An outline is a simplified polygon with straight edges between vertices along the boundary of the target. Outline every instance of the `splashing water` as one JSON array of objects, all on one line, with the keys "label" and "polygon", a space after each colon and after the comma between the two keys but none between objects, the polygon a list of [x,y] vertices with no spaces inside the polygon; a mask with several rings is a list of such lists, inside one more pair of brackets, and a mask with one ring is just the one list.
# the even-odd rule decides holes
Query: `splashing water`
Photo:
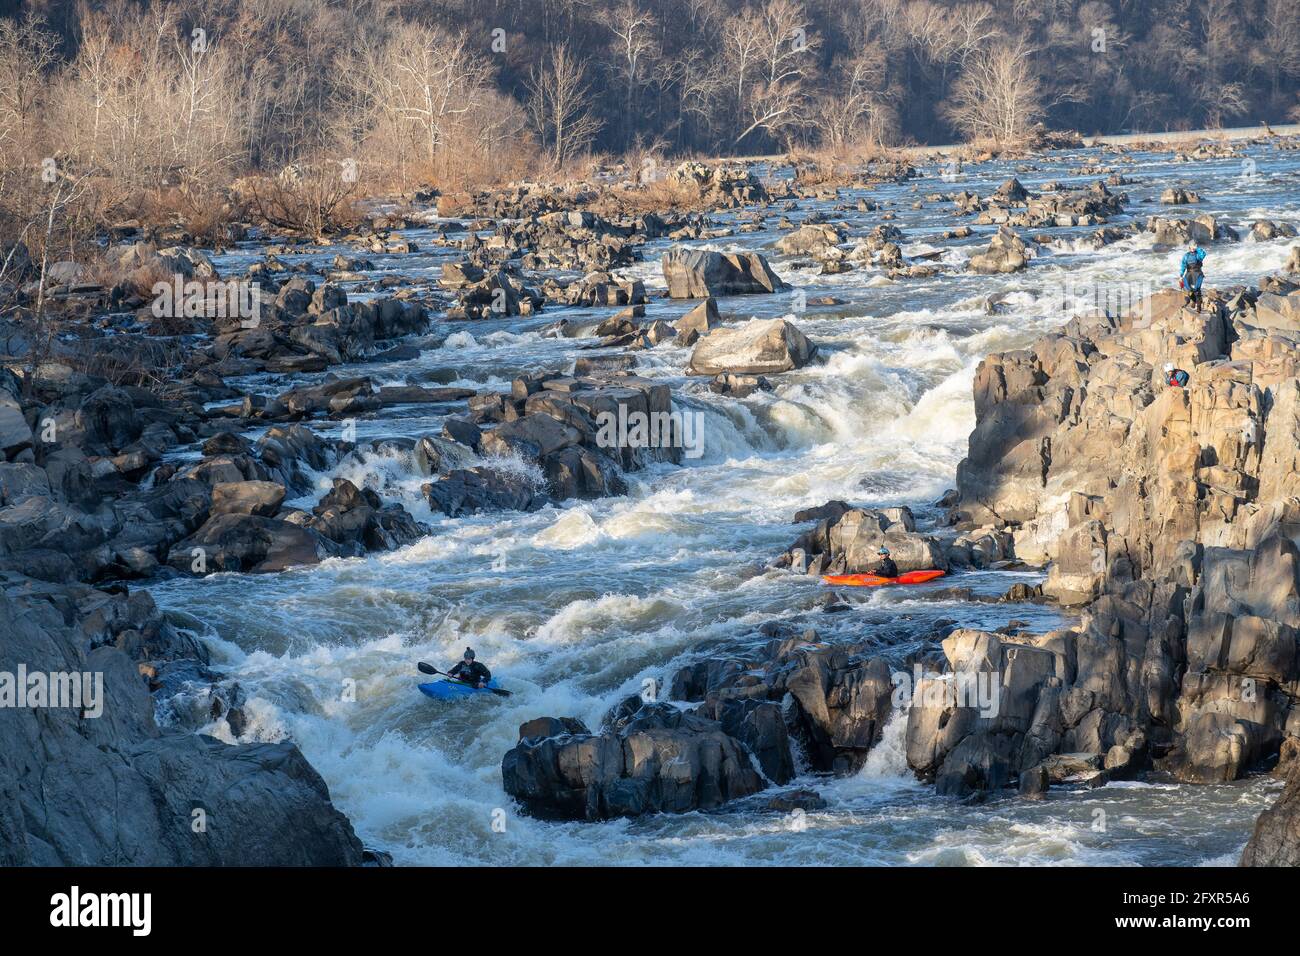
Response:
[{"label": "splashing water", "polygon": [[[500,763],[521,722],[542,715],[577,716],[593,727],[612,702],[704,653],[751,639],[754,628],[773,619],[816,628],[827,640],[895,640],[940,617],[973,627],[1000,627],[1014,615],[1046,629],[1061,622],[1050,608],[920,601],[878,594],[840,615],[822,614],[820,581],[762,568],[803,530],[789,523],[795,510],[839,498],[870,506],[909,504],[922,515],[952,481],[974,420],[970,383],[984,354],[1021,347],[1069,317],[1049,287],[1065,282],[1174,284],[1176,255],[1155,252],[1146,233],[1097,250],[1083,241],[1087,229],[1051,229],[1055,242],[1026,272],[1009,276],[950,275],[889,283],[874,267],[826,277],[774,257],[774,266],[794,286],[839,300],[791,317],[821,350],[817,364],[773,378],[774,390],[739,400],[718,396],[682,374],[689,352],[667,344],[639,354],[638,374],[672,385],[677,407],[704,414],[704,455],[680,467],[661,465],[630,475],[628,496],[513,513],[449,519],[428,510],[409,456],[399,452],[366,453],[317,478],[318,492],[340,475],[404,503],[433,533],[405,550],[262,576],[223,574],[154,584],[157,602],[210,641],[216,661],[248,694],[246,740],[294,739],[321,773],[365,842],[387,849],[404,864],[801,864],[979,865],[1231,863],[1277,786],[1267,779],[1204,787],[1119,783],[1088,791],[1054,790],[1040,803],[1001,798],[974,807],[938,797],[906,769],[903,718],[894,716],[860,773],[843,780],[802,775],[829,803],[800,830],[749,800],[720,811],[595,824],[538,822],[519,815],[501,788]],[[568,371],[583,340],[547,338],[541,330],[557,317],[596,322],[601,309],[548,310],[545,317],[444,324],[415,359],[344,366],[384,384],[431,382],[503,389],[521,371]],[[1171,179],[1186,180],[1207,199],[1196,213],[1212,212],[1244,231],[1254,217],[1300,222],[1300,208],[1286,184],[1300,160],[1254,146],[1263,175],[1245,185],[1222,178],[1234,164],[1171,164],[1165,156],[1139,154],[1124,171],[1142,182],[1126,187],[1134,213]],[[913,208],[909,183],[844,193],[893,204],[910,253],[943,247],[945,261],[959,263],[987,241],[986,232],[957,246],[938,238],[953,223],[950,203]],[[416,659],[447,666],[470,643],[514,696],[443,703],[416,693]],[[1251,281],[1286,262],[1287,242],[1213,245],[1206,270],[1213,285]],[[359,440],[436,434],[444,412],[414,405],[359,422]],[[1048,181],[1079,182],[1072,165],[1097,153],[1080,150],[1042,160],[1020,178],[1032,191]],[[791,313],[790,295],[723,299],[723,312],[766,318]],[[454,253],[420,242],[430,252],[383,262],[383,268],[427,275]],[[1013,171],[1003,163],[968,167],[964,187],[986,194]],[[861,235],[879,222],[875,216],[803,202]],[[654,242],[630,273],[662,289]],[[973,585],[997,593],[1026,575],[971,574]],[[778,235],[769,228],[739,235],[730,248],[762,248]],[[688,306],[654,299],[646,318],[675,320]],[[259,250],[249,246],[216,261],[223,270],[246,267]],[[916,185],[920,194],[951,189],[932,168]],[[269,376],[231,383],[268,394],[283,386]],[[205,728],[229,739],[226,725]],[[504,833],[491,824],[504,811]]]}]

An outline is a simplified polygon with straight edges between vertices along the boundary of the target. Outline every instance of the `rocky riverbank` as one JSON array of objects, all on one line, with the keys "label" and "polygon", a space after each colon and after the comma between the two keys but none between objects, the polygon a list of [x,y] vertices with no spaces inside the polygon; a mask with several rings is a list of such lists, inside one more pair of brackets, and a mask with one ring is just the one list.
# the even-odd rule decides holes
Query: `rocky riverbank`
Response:
[{"label": "rocky riverbank", "polygon": [[[1043,634],[954,631],[933,635],[943,652],[906,660],[872,655],[869,647],[822,646],[812,632],[745,658],[711,658],[670,678],[669,699],[701,706],[665,710],[652,689],[631,722],[605,721],[596,735],[567,719],[558,739],[547,722],[525,724],[501,768],[506,790],[532,812],[591,819],[661,810],[705,809],[788,779],[767,767],[788,767],[793,739],[816,772],[854,773],[897,708],[906,707],[906,758],[911,769],[945,795],[984,796],[1015,786],[1025,799],[1039,799],[1051,784],[1105,783],[1149,772],[1190,783],[1228,782],[1260,769],[1291,777],[1300,743],[1297,557],[1295,465],[1300,282],[1295,254],[1285,271],[1251,287],[1216,291],[1200,313],[1184,308],[1178,291],[1156,294],[1123,312],[1083,315],[1024,351],[990,356],[975,374],[976,427],[941,529],[920,534],[908,509],[870,511],[835,502],[795,517],[818,523],[777,560],[777,566],[816,575],[870,570],[877,547],[887,543],[900,569],[1032,565],[1047,568],[1044,597],[1083,610],[1080,626]],[[1242,862],[1281,862],[1294,858],[1294,780],[1275,808],[1263,816]],[[1210,219],[1149,221],[1157,242],[1234,241],[1238,236]],[[996,272],[1024,268],[1024,243],[1003,225],[985,256],[971,258],[971,269]],[[1014,181],[987,202],[972,196],[964,205],[973,210],[1033,202]],[[1161,369],[1167,361],[1191,373],[1187,388],[1166,387]],[[762,734],[736,716],[738,706],[749,716],[772,707]],[[962,697],[963,687],[986,688],[997,706]],[[758,777],[735,765],[736,748],[749,749]],[[1174,204],[1199,201],[1180,193],[1162,199]],[[1272,236],[1276,227],[1257,222],[1255,235]],[[898,693],[913,666],[919,680]]]},{"label": "rocky riverbank", "polygon": [[[1294,857],[1294,769],[1299,752],[1300,554],[1296,544],[1295,448],[1300,447],[1296,346],[1300,338],[1300,275],[1268,277],[1263,288],[1215,292],[1200,313],[1184,307],[1177,292],[1156,294],[1125,315],[1084,315],[1021,352],[989,356],[975,375],[976,428],[947,506],[946,530],[920,534],[908,509],[869,511],[834,502],[795,517],[816,522],[776,563],[801,574],[869,571],[877,548],[886,543],[901,570],[1032,563],[1048,568],[1044,597],[1083,609],[1080,626],[1042,634],[959,630],[933,635],[942,652],[898,661],[864,646],[824,646],[813,632],[772,644],[751,658],[711,658],[671,677],[668,698],[702,705],[686,711],[648,701],[622,726],[608,717],[599,735],[566,721],[558,739],[545,722],[526,725],[501,766],[506,790],[530,810],[589,819],[659,810],[703,809],[787,780],[793,738],[815,771],[852,774],[861,765],[896,709],[905,708],[907,765],[944,794],[970,798],[1017,786],[1022,797],[1037,800],[1051,784],[1088,782],[1091,787],[1151,770],[1190,784],[1230,781],[1262,769],[1293,777],[1289,790],[1263,818],[1244,859],[1248,864],[1283,861]],[[1187,388],[1167,386],[1160,369],[1168,361],[1191,372]],[[747,748],[764,772],[755,777],[736,762],[735,749]],[[1003,598],[1022,601],[1035,595],[1022,589]]]},{"label": "rocky riverbank", "polygon": [[[4,330],[10,354],[0,387],[0,570],[15,634],[0,670],[104,672],[108,715],[2,710],[15,725],[0,758],[12,772],[0,819],[16,862],[361,863],[365,852],[319,777],[291,742],[220,744],[194,730],[253,740],[246,691],[210,660],[205,645],[156,612],[144,588],[224,572],[268,574],[345,559],[397,557],[435,536],[434,522],[536,514],[552,506],[624,495],[640,473],[692,462],[690,415],[704,390],[739,420],[792,379],[840,360],[843,347],[807,331],[804,307],[835,308],[833,295],[805,296],[790,314],[748,313],[742,303],[802,296],[790,282],[870,273],[878,288],[950,278],[1028,274],[1061,247],[1050,230],[1083,229],[1092,249],[1148,235],[1158,244],[1242,239],[1213,215],[1172,214],[1125,222],[1129,177],[1097,167],[1092,186],[945,190],[912,202],[943,209],[944,224],[918,243],[893,224],[899,209],[737,170],[686,165],[672,175],[695,191],[695,211],[636,215],[594,210],[601,193],[534,188],[435,200],[465,221],[378,218],[325,260],[288,241],[220,271],[202,251],[130,241],[110,246],[100,273],[57,270],[52,296],[71,317],[45,351],[20,323]],[[935,508],[867,507],[836,499],[789,516],[798,526],[746,575],[788,578],[867,570],[883,542],[902,569],[946,568],[954,575],[932,600],[1078,609],[1080,623],[1064,628],[927,626],[905,650],[777,622],[745,626],[732,645],[661,673],[653,689],[607,700],[605,716],[526,718],[500,769],[505,792],[537,818],[594,820],[760,804],[766,812],[822,805],[796,778],[857,774],[901,718],[907,768],[942,793],[972,800],[1156,773],[1191,782],[1223,781],[1296,761],[1293,511],[1300,498],[1290,481],[1299,259],[1285,273],[1211,296],[1198,316],[1162,294],[1130,311],[1083,316],[1024,351],[989,356],[975,376],[976,426],[955,489]],[[544,340],[574,342],[573,361],[510,369],[499,383],[466,387],[460,374],[414,377],[389,372],[474,328],[536,317]],[[139,279],[161,274],[259,289],[257,314],[158,316]],[[1248,860],[1284,859],[1290,796],[1262,820]],[[978,594],[957,574],[1046,567],[1046,580]],[[751,233],[775,212],[781,237],[761,252],[688,246]],[[418,482],[418,499],[368,477],[379,460]],[[917,170],[878,166],[856,184],[906,184]],[[1187,390],[1165,391],[1158,370],[1167,359],[1192,373]],[[852,609],[853,594],[829,592],[819,606],[829,616]],[[1287,223],[1258,222],[1250,241],[1285,239]],[[125,809],[75,797],[83,777]],[[434,249],[437,266],[403,272],[399,262]],[[834,222],[834,212],[876,220],[869,229]],[[54,779],[62,816],[48,816]],[[198,840],[196,810],[215,836]],[[665,295],[647,292],[651,268]],[[989,315],[1013,308],[990,297]]]}]

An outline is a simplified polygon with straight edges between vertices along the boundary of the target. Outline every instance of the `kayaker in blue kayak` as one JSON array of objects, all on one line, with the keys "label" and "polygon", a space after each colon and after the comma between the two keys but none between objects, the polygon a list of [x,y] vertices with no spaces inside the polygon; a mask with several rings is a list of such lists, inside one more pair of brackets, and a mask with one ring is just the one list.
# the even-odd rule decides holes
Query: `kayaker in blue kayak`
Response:
[{"label": "kayaker in blue kayak", "polygon": [[446,674],[451,677],[469,684],[480,689],[485,688],[491,677],[491,671],[484,665],[476,661],[474,652],[472,648],[466,647],[462,660],[451,668]]},{"label": "kayaker in blue kayak", "polygon": [[899,573],[897,566],[890,556],[890,550],[882,544],[877,553],[881,563],[874,573],[882,577],[893,578],[898,577]]}]

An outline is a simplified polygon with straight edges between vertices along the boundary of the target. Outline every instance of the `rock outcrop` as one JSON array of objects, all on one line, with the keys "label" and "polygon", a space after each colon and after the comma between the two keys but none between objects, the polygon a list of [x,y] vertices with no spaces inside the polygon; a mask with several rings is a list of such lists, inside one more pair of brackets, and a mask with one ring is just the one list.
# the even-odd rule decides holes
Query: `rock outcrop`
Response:
[{"label": "rock outcrop", "polygon": [[716,328],[699,338],[692,353],[689,368],[691,375],[715,375],[727,373],[746,375],[760,375],[773,374],[803,367],[816,355],[816,347],[794,324],[784,319],[750,320],[742,326]]},{"label": "rock outcrop", "polygon": [[[995,525],[1012,534],[1018,558],[1050,566],[1045,592],[1065,603],[1087,606],[1082,625],[1053,646],[1061,657],[1059,690],[1039,695],[1065,751],[1099,755],[1124,765],[1145,750],[1158,767],[1190,782],[1229,781],[1272,759],[1300,735],[1298,634],[1300,598],[1300,480],[1295,469],[1300,438],[1300,365],[1286,308],[1248,296],[1211,300],[1200,314],[1183,308],[1178,293],[1159,293],[1123,317],[1080,318],[1022,351],[988,357],[975,378],[976,427],[958,474],[959,499],[951,516],[958,527]],[[1161,367],[1167,361],[1190,372],[1187,388],[1165,387]]]},{"label": "rock outcrop", "polygon": [[773,293],[789,288],[775,273],[761,254],[750,252],[723,253],[716,251],[675,246],[663,254],[662,267],[670,298],[699,298],[736,295]]},{"label": "rock outcrop", "polygon": [[1241,858],[1241,866],[1300,867],[1300,761],[1294,761],[1287,785],[1272,807],[1262,813]]},{"label": "rock outcrop", "polygon": [[292,743],[227,745],[210,737],[158,727],[146,678],[187,659],[202,664],[207,655],[158,616],[145,592],[115,597],[85,586],[52,586],[9,575],[0,582],[0,672],[11,679],[0,692],[14,694],[14,674],[62,675],[75,684],[101,687],[102,697],[83,696],[76,706],[20,705],[9,699],[0,710],[0,865],[158,866],[163,865],[209,866],[360,865],[364,851],[346,818],[332,806],[325,783]]},{"label": "rock outcrop", "polygon": [[[542,818],[599,820],[652,813],[714,809],[728,801],[756,793],[765,786],[745,746],[723,729],[723,723],[665,705],[644,705],[614,720],[607,719],[607,729],[595,735],[571,719],[531,721],[521,727],[521,741],[503,757],[502,766],[503,787],[531,814]],[[538,737],[524,736],[539,729],[548,733],[559,728],[561,733]]]}]

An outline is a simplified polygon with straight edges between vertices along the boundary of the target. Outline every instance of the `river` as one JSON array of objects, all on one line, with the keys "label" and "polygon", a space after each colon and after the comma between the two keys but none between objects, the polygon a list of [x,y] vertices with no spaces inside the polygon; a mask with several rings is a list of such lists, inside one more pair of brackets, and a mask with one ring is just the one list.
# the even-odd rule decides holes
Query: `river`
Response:
[{"label": "river", "polygon": [[[811,300],[832,295],[838,304],[800,306],[796,294],[723,298],[720,309],[739,318],[787,315],[819,346],[818,363],[774,378],[775,390],[741,400],[716,395],[683,373],[690,352],[668,344],[638,353],[638,374],[672,385],[677,409],[704,415],[702,456],[629,475],[628,496],[452,520],[429,512],[409,459],[372,454],[319,477],[320,495],[338,473],[402,501],[433,533],[402,551],[266,575],[219,574],[154,583],[152,595],[175,619],[207,638],[217,665],[239,681],[249,698],[247,740],[294,739],[317,768],[365,843],[391,852],[398,865],[1041,864],[1231,864],[1279,785],[1264,777],[1214,787],[1131,781],[1092,789],[1057,788],[1038,804],[1006,796],[976,805],[939,797],[909,775],[900,752],[902,721],[895,720],[859,775],[840,780],[803,773],[797,783],[819,790],[829,805],[797,822],[744,801],[721,811],[592,824],[539,822],[520,816],[501,788],[500,762],[524,720],[543,715],[576,715],[593,727],[611,704],[696,657],[756,638],[755,628],[774,619],[814,628],[827,641],[871,640],[898,652],[941,619],[990,629],[1016,619],[1039,631],[1069,620],[1053,607],[928,601],[906,592],[869,592],[840,614],[823,612],[821,581],[763,567],[804,529],[790,522],[795,511],[837,498],[867,506],[910,505],[923,524],[938,517],[932,503],[951,485],[974,421],[970,381],[984,354],[1023,347],[1088,303],[1088,288],[1162,288],[1175,283],[1178,252],[1154,252],[1148,233],[1096,250],[1082,241],[1091,228],[1043,229],[1055,239],[1023,273],[989,277],[958,273],[891,283],[874,267],[824,277],[767,248],[780,234],[774,209],[763,228],[703,245],[763,250],[778,273]],[[1245,233],[1256,217],[1300,223],[1300,154],[1257,145],[1243,158],[1175,163],[1168,154],[1130,154],[1118,162],[1093,148],[1054,153],[1019,165],[997,162],[968,167],[953,181],[934,165],[917,181],[842,192],[840,203],[801,201],[792,221],[818,210],[860,236],[879,224],[881,213],[853,210],[859,196],[882,204],[906,235],[905,256],[941,250],[940,264],[960,267],[994,230],[980,226],[971,240],[941,240],[942,232],[961,224],[950,203],[913,204],[928,194],[969,188],[985,195],[1014,172],[1028,188],[1092,183],[1079,166],[1101,160],[1130,178],[1128,218],[1171,213],[1155,199],[1175,182],[1202,193],[1193,214],[1214,213]],[[435,320],[415,359],[337,367],[336,374],[369,374],[377,384],[445,384],[504,388],[521,371],[567,372],[587,340],[545,337],[541,331],[560,317],[593,322],[614,310],[547,308],[541,316],[474,322]],[[444,704],[417,693],[417,659],[447,666],[471,644],[514,696]],[[1252,282],[1286,262],[1288,240],[1212,245],[1206,265],[1208,287]],[[428,283],[457,251],[431,245],[429,228],[404,233],[423,251],[401,256],[369,256],[378,271]],[[358,421],[359,440],[436,432],[443,409],[409,405]],[[990,595],[1037,574],[980,571],[958,582]],[[256,240],[213,258],[223,275],[237,273],[266,253]],[[653,295],[664,288],[655,241],[635,269]],[[357,249],[315,247],[281,259],[321,265]],[[690,305],[653,297],[646,318],[677,319]],[[270,394],[291,384],[283,375],[230,382]],[[338,434],[339,422],[316,422],[323,434]],[[206,730],[230,739],[225,723]]]}]

